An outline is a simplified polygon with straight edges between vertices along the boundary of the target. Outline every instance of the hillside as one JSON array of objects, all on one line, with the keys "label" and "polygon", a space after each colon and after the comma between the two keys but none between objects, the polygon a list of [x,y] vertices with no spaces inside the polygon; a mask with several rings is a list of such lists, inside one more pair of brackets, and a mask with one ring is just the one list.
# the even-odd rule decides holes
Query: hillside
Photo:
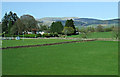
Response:
[{"label": "hillside", "polygon": [[106,26],[110,25],[111,26],[119,24],[118,23],[118,19],[104,20],[94,19],[90,18],[86,18],[72,17],[47,17],[39,19],[36,20],[46,25],[49,25],[50,26],[52,22],[61,21],[64,26],[66,21],[66,20],[71,19],[75,20],[74,21],[75,26],[94,26],[101,25]]}]

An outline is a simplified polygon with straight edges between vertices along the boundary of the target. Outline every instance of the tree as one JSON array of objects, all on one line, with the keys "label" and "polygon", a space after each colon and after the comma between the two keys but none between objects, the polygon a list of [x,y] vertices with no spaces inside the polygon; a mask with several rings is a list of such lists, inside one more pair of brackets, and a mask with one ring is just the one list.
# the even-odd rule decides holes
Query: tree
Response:
[{"label": "tree", "polygon": [[81,33],[83,39],[84,37],[85,39],[88,38],[88,37],[93,30],[92,31],[91,27],[84,27],[80,29],[80,31],[82,34]]},{"label": "tree", "polygon": [[25,28],[24,30],[28,31],[32,31],[32,29],[38,29],[37,22],[33,16],[29,15],[24,15],[20,17],[21,22],[24,24]]},{"label": "tree", "polygon": [[72,27],[74,29],[74,33],[76,33],[75,24],[74,26],[74,22],[71,18],[70,20],[67,20],[65,24],[65,27]]},{"label": "tree", "polygon": [[0,21],[0,35],[2,32],[2,25]]},{"label": "tree", "polygon": [[95,32],[95,31],[94,27],[87,27],[87,31],[90,32]]},{"label": "tree", "polygon": [[71,27],[64,27],[64,28],[62,32],[66,35],[70,35],[74,33],[74,29]]},{"label": "tree", "polygon": [[104,30],[103,26],[99,25],[98,25],[96,29],[97,32],[104,32]]},{"label": "tree", "polygon": [[2,19],[2,34],[4,32],[8,32],[8,16],[6,12],[4,16]]},{"label": "tree", "polygon": [[94,28],[92,27],[80,27],[82,28],[78,28],[78,30],[81,34],[81,37],[84,38],[88,38],[89,35],[90,37],[91,32],[94,32]]},{"label": "tree", "polygon": [[104,29],[105,32],[109,32],[114,30],[112,29],[115,27],[108,27]]},{"label": "tree", "polygon": [[19,19],[19,18],[15,12],[12,16],[14,21],[18,21],[16,20]]},{"label": "tree", "polygon": [[24,32],[26,28],[25,26],[20,19],[18,19],[11,29],[10,32],[11,30],[11,34],[19,34],[17,35],[22,34],[22,32]]},{"label": "tree", "polygon": [[18,17],[16,13],[14,13],[11,11],[7,14],[6,12],[5,15],[2,20],[2,32],[5,32],[10,34],[10,30],[19,17]]},{"label": "tree", "polygon": [[11,10],[8,15],[8,32],[10,35],[10,30],[13,26],[15,22],[16,22],[18,18],[17,14],[12,12]]},{"label": "tree", "polygon": [[88,38],[89,34],[90,36],[91,31],[87,30],[89,29],[84,29],[82,33],[82,38]]},{"label": "tree", "polygon": [[13,26],[13,22],[12,21],[9,21],[8,25],[9,23],[8,30],[8,34],[11,34],[10,30]]},{"label": "tree", "polygon": [[80,27],[82,28],[78,28],[78,30],[80,33],[84,33],[89,30],[85,27]]},{"label": "tree", "polygon": [[113,30],[113,37],[115,37],[115,39],[119,39],[120,36],[119,31],[120,27],[114,27]]},{"label": "tree", "polygon": [[40,25],[40,29],[39,30],[41,31],[48,30],[48,26],[46,25]]},{"label": "tree", "polygon": [[61,32],[62,34],[63,27],[62,23],[59,21],[55,22],[54,21],[50,27],[50,31],[54,33],[56,32],[60,34]]}]

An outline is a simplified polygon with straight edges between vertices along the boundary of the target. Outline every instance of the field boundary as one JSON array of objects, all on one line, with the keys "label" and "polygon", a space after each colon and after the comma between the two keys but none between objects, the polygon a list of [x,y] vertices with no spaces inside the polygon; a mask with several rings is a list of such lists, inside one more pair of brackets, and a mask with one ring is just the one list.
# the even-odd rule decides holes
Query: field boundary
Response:
[{"label": "field boundary", "polygon": [[70,43],[83,42],[91,41],[95,41],[97,39],[94,39],[90,40],[86,40],[74,41],[70,41],[64,42],[54,43],[42,44],[34,45],[30,45],[18,46],[6,47],[0,48],[1,49],[5,50],[3,49],[9,49],[22,48],[34,47],[38,47],[45,46],[54,45],[63,44]]}]

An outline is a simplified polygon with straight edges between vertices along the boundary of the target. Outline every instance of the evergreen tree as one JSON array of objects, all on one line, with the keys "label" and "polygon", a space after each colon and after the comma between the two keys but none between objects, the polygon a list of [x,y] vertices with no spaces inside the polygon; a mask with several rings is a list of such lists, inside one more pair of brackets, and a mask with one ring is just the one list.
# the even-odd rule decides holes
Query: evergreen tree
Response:
[{"label": "evergreen tree", "polygon": [[7,14],[6,12],[5,15],[2,20],[2,32],[5,32],[10,34],[10,30],[16,21],[17,21],[18,17],[16,13],[12,13],[12,11],[11,11]]},{"label": "evergreen tree", "polygon": [[50,27],[50,32],[54,32],[52,33],[56,32],[55,28],[56,30],[55,22],[53,22]]},{"label": "evergreen tree", "polygon": [[65,27],[72,27],[74,29],[74,33],[76,33],[75,24],[74,26],[74,22],[71,18],[70,20],[67,20],[65,24]]},{"label": "evergreen tree", "polygon": [[48,30],[48,26],[46,25],[40,25],[39,31],[40,30],[41,31]]},{"label": "evergreen tree", "polygon": [[2,20],[2,32],[7,32],[8,30],[8,16],[6,12]]},{"label": "evergreen tree", "polygon": [[55,22],[53,22],[50,28],[50,31],[54,33],[56,32],[60,34],[61,32],[62,34],[63,27],[62,23],[59,21]]},{"label": "evergreen tree", "polygon": [[15,12],[12,16],[13,16],[13,20],[16,21],[18,20],[16,19],[20,19],[19,18]]}]

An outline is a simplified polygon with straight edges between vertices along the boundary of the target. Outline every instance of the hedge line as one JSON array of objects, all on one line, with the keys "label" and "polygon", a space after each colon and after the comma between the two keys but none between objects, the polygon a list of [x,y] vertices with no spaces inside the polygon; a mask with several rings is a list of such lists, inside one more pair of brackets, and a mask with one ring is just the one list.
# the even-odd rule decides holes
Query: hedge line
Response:
[{"label": "hedge line", "polygon": [[16,36],[22,37],[31,38],[44,37],[59,37],[57,33],[44,33],[43,35],[39,34],[30,34],[18,35],[11,35],[7,34],[1,35],[4,37],[18,37]]}]

